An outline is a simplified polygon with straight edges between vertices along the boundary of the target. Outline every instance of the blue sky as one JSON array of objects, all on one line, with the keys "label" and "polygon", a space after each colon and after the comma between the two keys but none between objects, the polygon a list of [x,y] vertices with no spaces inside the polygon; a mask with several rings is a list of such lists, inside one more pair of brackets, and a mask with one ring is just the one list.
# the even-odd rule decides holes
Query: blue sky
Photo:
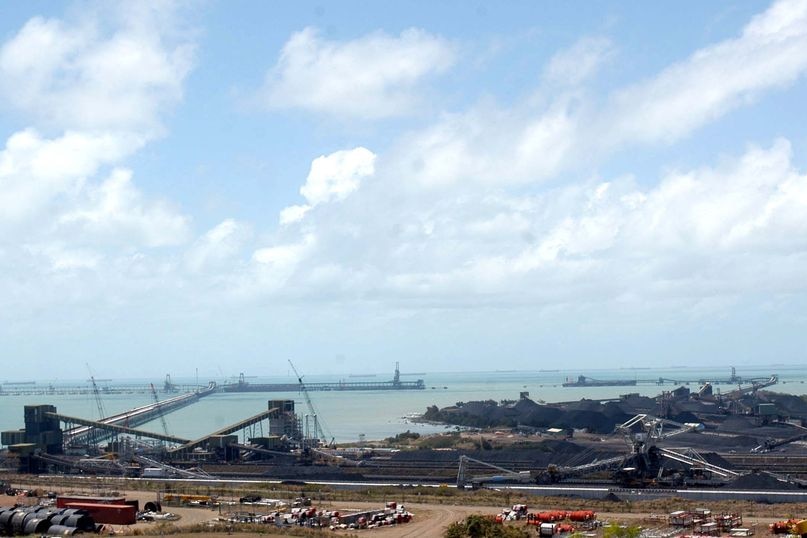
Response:
[{"label": "blue sky", "polygon": [[101,377],[220,375],[285,373],[288,357],[307,373],[387,372],[398,359],[411,371],[624,367],[645,365],[804,363],[807,270],[807,1],[692,2],[650,5],[637,2],[444,2],[370,3],[169,2],[141,3],[26,2],[0,4],[0,339],[3,355],[26,369],[5,374],[11,380],[43,371],[56,378],[82,377],[85,362]]}]

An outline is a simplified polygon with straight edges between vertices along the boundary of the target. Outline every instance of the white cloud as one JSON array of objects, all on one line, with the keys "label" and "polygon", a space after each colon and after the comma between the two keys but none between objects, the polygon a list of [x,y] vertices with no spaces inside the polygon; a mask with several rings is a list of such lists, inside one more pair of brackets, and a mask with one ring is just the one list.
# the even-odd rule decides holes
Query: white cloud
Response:
[{"label": "white cloud", "polygon": [[569,165],[573,151],[579,149],[579,117],[563,96],[548,108],[538,110],[529,105],[520,105],[510,110],[497,109],[484,105],[462,114],[447,115],[431,126],[403,137],[387,162],[394,172],[400,175],[400,180],[430,187],[441,187],[470,182],[492,185],[526,183],[545,180]]},{"label": "white cloud", "polygon": [[559,86],[545,91],[546,95],[532,96],[507,110],[483,102],[462,113],[446,114],[433,124],[404,136],[387,162],[392,170],[379,172],[399,174],[400,180],[433,187],[472,182],[498,185],[540,182],[559,177],[561,172],[595,163],[624,148],[671,142],[682,138],[740,106],[747,106],[767,92],[790,85],[807,71],[807,17],[802,0],[781,0],[751,20],[739,36],[698,50],[687,58],[662,70],[645,81],[623,87],[599,104],[577,85],[585,81],[613,53],[607,41],[588,38],[555,55],[546,67],[545,78]]},{"label": "white cloud", "polygon": [[298,108],[339,117],[355,117],[365,119],[382,118],[409,114],[420,101],[415,91],[417,85],[427,76],[445,71],[455,62],[454,48],[445,40],[418,29],[405,30],[397,38],[379,31],[347,42],[328,41],[322,38],[314,28],[307,28],[293,35],[284,46],[277,64],[268,74],[259,99],[270,108]]},{"label": "white cloud", "polygon": [[241,288],[235,291],[251,297],[265,293],[275,293],[281,291],[288,293],[290,289],[285,287],[298,270],[304,260],[311,256],[316,246],[317,240],[313,234],[306,234],[298,242],[283,244],[260,248],[253,253],[251,271],[246,280],[241,283]]},{"label": "white cloud", "polygon": [[240,223],[232,219],[226,219],[199,238],[186,254],[186,260],[190,269],[196,273],[204,269],[219,269],[227,263],[232,261],[245,246],[252,235],[250,227],[244,223]]},{"label": "white cloud", "polygon": [[[192,65],[192,45],[180,29],[185,25],[173,3],[154,5],[96,5],[75,13],[76,17],[63,19],[34,17],[0,47],[0,96],[4,105],[14,108],[37,127],[29,127],[10,136],[0,155],[0,226],[0,237],[9,232],[17,242],[49,243],[49,237],[65,241],[64,226],[79,234],[71,238],[76,242],[89,241],[91,236],[108,244],[115,233],[123,234],[113,242],[119,244],[131,239],[134,245],[157,246],[182,242],[188,233],[187,218],[178,214],[164,202],[147,200],[130,182],[130,172],[118,170],[104,183],[98,177],[134,154],[162,131],[160,115],[182,97],[182,84]],[[60,133],[46,136],[42,132]]]},{"label": "white cloud", "polygon": [[551,83],[561,85],[577,85],[592,77],[599,69],[615,55],[614,46],[610,39],[602,37],[586,37],[575,43],[572,47],[558,52],[549,61],[544,72],[544,78]]},{"label": "white cloud", "polygon": [[60,243],[49,243],[51,244],[33,245],[27,247],[27,251],[34,255],[40,255],[45,258],[53,271],[96,270],[103,260],[103,255],[92,250],[84,249],[69,248]]},{"label": "white cloud", "polygon": [[305,297],[336,296],[344,298],[370,296],[376,301],[413,307],[460,307],[483,304],[556,306],[570,303],[647,304],[678,301],[697,310],[697,304],[730,304],[749,290],[783,294],[807,291],[804,283],[793,275],[807,274],[807,176],[794,167],[790,144],[780,139],[768,148],[753,147],[735,159],[725,158],[719,166],[669,172],[659,179],[645,178],[640,183],[629,177],[557,188],[538,195],[457,186],[436,197],[407,191],[392,176],[382,175],[345,200],[339,210],[313,213],[299,241],[290,233],[276,246],[256,252],[254,258],[268,281],[281,287],[254,284],[257,289]]},{"label": "white cloud", "polygon": [[752,148],[734,164],[723,169],[707,169],[672,174],[651,191],[644,193],[644,201],[629,223],[633,231],[632,235],[642,248],[671,248],[680,253],[686,253],[689,249],[722,252],[753,250],[800,250],[807,247],[807,221],[803,217],[807,205],[807,176],[798,174],[792,163],[791,144],[785,140],[779,140],[769,149]]},{"label": "white cloud", "polygon": [[313,207],[309,205],[292,205],[281,210],[279,217],[279,221],[281,225],[286,225],[301,221],[310,210]]},{"label": "white cloud", "polygon": [[134,137],[123,137],[104,134],[95,134],[70,131],[57,138],[47,140],[32,128],[14,134],[7,140],[5,149],[0,154],[0,221],[15,221],[34,216],[45,210],[56,198],[70,193],[76,195],[89,177],[93,176],[101,166],[119,161],[141,145],[141,141]]},{"label": "white cloud", "polygon": [[[29,228],[21,236],[0,227],[0,311],[47,309],[53,303],[140,305],[145,310],[197,301],[248,301],[263,325],[266,309],[301,305],[301,319],[311,312],[310,305],[362,303],[383,312],[469,307],[484,322],[501,320],[485,306],[523,306],[539,311],[591,304],[642,308],[665,301],[700,312],[718,313],[750,292],[780,296],[807,292],[807,175],[796,167],[789,142],[782,140],[715,165],[640,178],[622,177],[603,181],[587,165],[624,146],[637,152],[644,144],[674,140],[771,89],[788,84],[805,69],[795,52],[806,34],[795,4],[782,1],[749,23],[740,37],[707,48],[598,104],[584,86],[613,52],[611,43],[585,40],[555,56],[544,72],[544,83],[558,93],[531,97],[510,107],[481,102],[465,112],[442,114],[433,124],[408,134],[378,157],[363,146],[314,158],[297,202],[281,211],[279,229],[255,232],[245,223],[229,218],[192,240],[190,216],[138,189],[124,161],[159,131],[161,113],[181,96],[185,48],[169,45],[138,25],[111,32],[38,18],[11,40],[14,47],[52,45],[52,50],[33,50],[18,66],[7,44],[2,68],[30,86],[30,102],[17,94],[10,103],[63,133],[48,138],[31,128],[12,135],[0,156],[0,221],[28,218]],[[410,111],[421,81],[454,61],[450,45],[420,31],[394,38],[379,34],[337,44],[308,31],[293,36],[267,84],[275,105],[370,118],[385,117],[391,104]],[[76,119],[55,104],[85,106],[71,88],[82,88],[103,103],[115,92],[122,92],[121,108]],[[149,54],[115,66],[104,60],[107,45],[125,56],[128,49],[117,41],[143,37]],[[711,65],[741,55],[750,72],[715,81],[707,75]],[[388,71],[379,58],[394,59],[406,48],[409,75]],[[91,80],[91,73],[110,78],[119,66],[132,87],[122,88]],[[560,184],[575,165],[593,178],[581,184]],[[142,118],[129,114],[145,98]],[[431,46],[439,61],[419,52]],[[704,102],[684,104],[700,91]],[[556,184],[534,188],[532,183],[557,180]],[[780,68],[772,74],[761,58]],[[635,112],[622,100],[634,97]],[[672,105],[669,117],[658,103]],[[137,76],[151,64],[157,71]]]},{"label": "white cloud", "polygon": [[89,202],[87,206],[64,214],[60,219],[60,224],[66,226],[77,226],[81,231],[104,241],[153,247],[183,244],[189,237],[189,218],[178,213],[165,202],[144,200],[143,196],[131,183],[132,172],[124,169],[115,169],[109,178],[89,192]]},{"label": "white cloud", "polygon": [[699,127],[722,116],[730,110],[754,101],[765,91],[790,84],[807,70],[807,4],[802,0],[780,0],[748,23],[740,36],[699,50],[686,59],[665,69],[650,80],[624,89],[616,94],[608,112],[602,120],[610,128],[614,142],[667,142],[679,139]]},{"label": "white cloud", "polygon": [[153,134],[160,128],[159,115],[169,105],[177,102],[182,97],[182,82],[192,66],[192,47],[184,41],[171,39],[167,32],[160,33],[157,28],[165,28],[165,21],[158,23],[158,19],[168,17],[165,9],[128,9],[123,7],[128,17],[119,17],[124,23],[109,32],[105,27],[110,22],[92,12],[73,24],[56,19],[33,18],[10,40],[0,48],[0,92],[7,102],[47,125],[59,128],[105,130],[134,130]]},{"label": "white cloud", "polygon": [[301,187],[300,192],[311,205],[327,202],[342,200],[358,188],[362,179],[374,173],[375,154],[363,147],[359,147],[352,150],[337,151],[327,156],[320,156],[313,161],[305,184]]},{"label": "white cloud", "polygon": [[295,205],[284,208],[280,213],[280,224],[290,224],[301,220],[311,209],[320,204],[343,200],[359,188],[362,180],[374,174],[376,155],[364,147],[358,147],[351,150],[340,150],[327,155],[323,155],[313,160],[305,184],[301,187],[300,192],[308,202],[306,205]]}]

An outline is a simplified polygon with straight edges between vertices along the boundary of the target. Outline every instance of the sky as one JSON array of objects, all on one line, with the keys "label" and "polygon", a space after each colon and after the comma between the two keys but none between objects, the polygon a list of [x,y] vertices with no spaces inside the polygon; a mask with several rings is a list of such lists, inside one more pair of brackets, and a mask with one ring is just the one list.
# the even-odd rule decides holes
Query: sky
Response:
[{"label": "sky", "polygon": [[5,380],[86,378],[88,365],[98,377],[286,375],[288,358],[305,374],[391,373],[397,360],[405,371],[474,371],[730,365],[804,364],[807,335],[807,0],[653,3],[629,2],[276,2],[207,0],[138,2],[0,2],[0,348]]}]

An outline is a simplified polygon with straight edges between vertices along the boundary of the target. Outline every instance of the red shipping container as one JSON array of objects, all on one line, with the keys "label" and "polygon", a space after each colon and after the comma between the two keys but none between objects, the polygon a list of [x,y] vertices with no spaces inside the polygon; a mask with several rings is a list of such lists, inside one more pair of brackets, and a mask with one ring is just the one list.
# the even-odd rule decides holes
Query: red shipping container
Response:
[{"label": "red shipping container", "polygon": [[89,496],[65,496],[59,495],[56,500],[56,506],[59,508],[66,508],[68,503],[74,502],[100,504],[125,504],[125,497],[111,497]]},{"label": "red shipping container", "polygon": [[135,506],[128,504],[112,504],[98,503],[76,502],[67,502],[66,507],[86,510],[96,523],[120,525],[130,525],[136,523],[136,510]]}]

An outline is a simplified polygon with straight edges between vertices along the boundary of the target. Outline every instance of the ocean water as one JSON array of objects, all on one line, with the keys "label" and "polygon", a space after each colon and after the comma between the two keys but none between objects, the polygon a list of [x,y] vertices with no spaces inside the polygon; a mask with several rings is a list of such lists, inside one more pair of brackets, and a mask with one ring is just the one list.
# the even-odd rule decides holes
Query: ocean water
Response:
[{"label": "ocean water", "polygon": [[[679,386],[671,384],[660,386],[650,382],[663,378],[689,380],[691,390],[698,390],[698,380],[728,379],[731,374],[730,367],[698,368],[681,366],[662,369],[635,369],[568,371],[553,370],[446,373],[428,373],[421,376],[407,376],[405,380],[423,378],[428,389],[409,391],[309,392],[320,421],[337,442],[357,441],[362,434],[368,439],[381,439],[408,430],[424,433],[446,431],[446,426],[413,423],[407,417],[424,412],[428,405],[447,406],[460,401],[517,399],[524,390],[536,401],[554,402],[578,400],[582,398],[612,398],[629,392],[652,396]],[[268,400],[294,399],[299,414],[309,413],[303,395],[298,392],[281,393],[219,393],[202,398],[196,403],[165,415],[170,434],[184,438],[195,439],[266,410]],[[92,394],[75,395],[0,396],[0,431],[18,429],[23,426],[23,405],[53,404],[61,414],[91,419],[98,419],[97,404]],[[807,393],[807,366],[750,366],[737,369],[737,376],[766,378],[776,372],[781,382],[767,390],[801,395]],[[101,394],[106,416],[153,402],[150,393],[136,394]],[[635,379],[640,383],[636,386],[598,387],[562,387],[561,383],[579,375],[600,379]],[[112,387],[127,384],[145,386],[149,383],[162,387],[162,378],[104,382]],[[267,376],[247,379],[251,383],[296,382],[292,377]],[[331,376],[306,376],[307,382],[332,382],[351,379],[346,375],[340,378]],[[138,428],[162,433],[160,421],[155,420]],[[737,386],[724,384],[715,386],[716,390],[729,391]],[[87,385],[84,380],[75,382],[61,381],[67,385]],[[175,383],[194,384],[190,379],[174,379]],[[247,435],[266,433],[257,428]],[[38,385],[61,384],[42,380]],[[388,377],[380,375],[371,380],[382,381]],[[12,386],[4,384],[4,389],[11,390]],[[160,393],[161,399],[169,396]]]}]

